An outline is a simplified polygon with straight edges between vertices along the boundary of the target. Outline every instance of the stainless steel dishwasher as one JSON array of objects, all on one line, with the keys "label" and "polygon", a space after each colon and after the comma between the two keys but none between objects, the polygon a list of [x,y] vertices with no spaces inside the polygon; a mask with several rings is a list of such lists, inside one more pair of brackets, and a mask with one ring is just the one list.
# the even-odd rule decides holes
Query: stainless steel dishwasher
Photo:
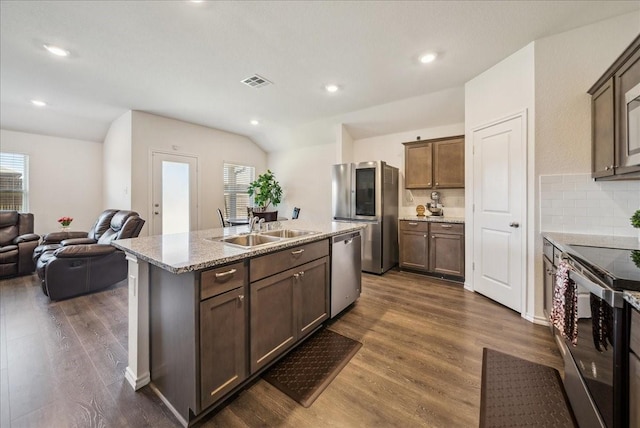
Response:
[{"label": "stainless steel dishwasher", "polygon": [[361,233],[357,231],[336,236],[332,238],[331,269],[331,318],[336,316],[359,297],[361,292],[361,269],[362,265],[361,244]]}]

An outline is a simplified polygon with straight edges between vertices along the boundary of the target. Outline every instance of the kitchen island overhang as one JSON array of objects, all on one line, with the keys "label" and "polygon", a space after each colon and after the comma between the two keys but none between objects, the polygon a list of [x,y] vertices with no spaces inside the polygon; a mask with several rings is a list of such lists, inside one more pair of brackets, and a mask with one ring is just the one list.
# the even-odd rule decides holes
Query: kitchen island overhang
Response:
[{"label": "kitchen island overhang", "polygon": [[[249,233],[246,226],[212,229],[187,233],[144,237],[117,241],[113,245],[126,252],[129,265],[128,285],[129,291],[129,329],[128,366],[124,375],[135,390],[139,389],[152,381],[151,357],[150,320],[158,320],[159,307],[153,307],[151,296],[154,288],[175,289],[175,284],[182,284],[184,294],[191,294],[189,298],[194,308],[200,303],[199,295],[200,277],[203,272],[236,264],[249,272],[249,261],[278,253],[307,251],[307,259],[299,262],[312,262],[304,266],[315,269],[317,276],[327,275],[326,294],[329,286],[329,241],[331,237],[348,232],[360,230],[367,226],[360,223],[314,222],[303,220],[293,220],[274,224],[277,229],[309,230],[316,233],[281,240],[260,246],[245,248],[220,242],[223,238]],[[159,393],[183,424],[187,425],[195,420],[192,413],[176,410],[171,401]],[[185,402],[197,401],[195,413],[206,413],[201,400],[190,397]],[[235,297],[241,301],[249,290],[247,277],[247,288]],[[196,332],[192,332],[192,340],[199,344]],[[301,337],[309,331],[307,326],[302,328]],[[326,248],[318,243],[323,241],[327,243]],[[311,281],[312,275],[307,275],[307,281]],[[296,313],[295,317],[304,317]],[[196,323],[195,317],[191,322]],[[195,314],[199,313],[196,307]]]}]

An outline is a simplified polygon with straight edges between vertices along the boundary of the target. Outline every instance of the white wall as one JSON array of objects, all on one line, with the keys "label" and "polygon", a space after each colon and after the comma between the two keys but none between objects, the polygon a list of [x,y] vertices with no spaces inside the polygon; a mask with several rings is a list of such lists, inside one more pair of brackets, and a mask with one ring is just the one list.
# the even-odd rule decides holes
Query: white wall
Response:
[{"label": "white wall", "polygon": [[[521,219],[520,223],[526,223],[527,255],[526,269],[534,264],[532,251],[534,227],[534,216],[533,197],[534,193],[533,177],[535,161],[533,150],[535,146],[534,130],[535,116],[534,63],[534,42],[526,46],[467,83],[465,87],[465,118],[466,150],[465,155],[467,160],[465,169],[466,181],[466,230],[465,249],[466,255],[465,288],[473,289],[473,277],[472,264],[474,260],[473,244],[474,226],[472,208],[474,194],[472,144],[473,130],[481,126],[523,111],[528,125],[526,138],[528,162],[527,169],[527,195],[522,195],[523,201],[527,202],[526,218]],[[522,314],[528,319],[534,319],[534,292],[532,272],[530,267],[527,271],[527,280],[523,292],[527,298]]]},{"label": "white wall", "polygon": [[87,231],[91,227],[102,210],[102,143],[62,138],[4,130],[0,130],[0,151],[25,154],[29,155],[29,211],[35,215],[35,232],[40,235],[61,229],[56,220],[63,216],[69,216],[74,218],[70,229]]},{"label": "white wall", "polygon": [[336,163],[340,164],[343,163],[349,163],[353,162],[353,143],[354,141],[344,124],[340,124],[338,127],[338,135],[336,147],[337,147],[337,154]]},{"label": "white wall", "polygon": [[103,181],[104,185],[103,206],[108,208],[127,209],[131,209],[131,185],[132,165],[131,161],[132,151],[132,140],[131,131],[132,112],[130,111],[113,121],[105,138],[103,145]]},{"label": "white wall", "polygon": [[268,166],[275,174],[283,189],[283,202],[278,206],[279,214],[290,218],[294,206],[301,208],[300,215],[301,219],[316,221],[330,221],[332,213],[331,174],[331,165],[337,163],[336,144],[325,144],[278,152],[273,152],[268,155]]},{"label": "white wall", "polygon": [[[353,143],[353,162],[359,162],[377,160],[382,160],[395,167],[399,168],[399,216],[404,217],[416,216],[416,205],[423,204],[431,201],[431,190],[408,190],[404,189],[405,174],[404,169],[404,142],[416,141],[418,136],[423,140],[460,135],[464,134],[464,123],[458,123],[450,125],[421,129],[356,140]],[[464,217],[464,189],[446,189],[440,191],[444,208],[445,216]]]},{"label": "white wall", "polygon": [[147,221],[141,235],[146,235],[150,229],[150,221],[151,191],[150,186],[151,154],[153,150],[198,157],[198,192],[199,196],[198,229],[217,228],[218,220],[216,209],[224,207],[223,184],[223,165],[224,161],[245,165],[255,166],[257,175],[266,171],[266,153],[247,137],[181,121],[138,111],[132,111],[132,184],[131,199],[132,209],[138,212]]}]

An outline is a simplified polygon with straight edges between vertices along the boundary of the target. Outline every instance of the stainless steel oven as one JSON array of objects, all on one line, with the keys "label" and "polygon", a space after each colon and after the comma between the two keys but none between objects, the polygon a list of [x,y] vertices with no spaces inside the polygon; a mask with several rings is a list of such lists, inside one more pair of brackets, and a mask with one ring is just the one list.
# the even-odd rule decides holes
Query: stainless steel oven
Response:
[{"label": "stainless steel oven", "polygon": [[567,339],[559,340],[565,363],[565,388],[580,426],[616,428],[628,426],[628,367],[629,315],[625,307],[622,289],[640,289],[640,267],[635,266],[631,258],[631,250],[570,245],[561,257],[568,265],[568,276],[576,285],[578,299],[577,312],[577,341],[574,345]]}]

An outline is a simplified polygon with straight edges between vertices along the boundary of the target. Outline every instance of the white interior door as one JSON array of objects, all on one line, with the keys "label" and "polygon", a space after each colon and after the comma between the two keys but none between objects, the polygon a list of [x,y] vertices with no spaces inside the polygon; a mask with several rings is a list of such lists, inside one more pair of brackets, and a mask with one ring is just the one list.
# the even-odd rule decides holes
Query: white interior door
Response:
[{"label": "white interior door", "polygon": [[474,290],[516,311],[521,312],[524,280],[525,253],[523,247],[524,234],[526,229],[524,222],[526,190],[526,160],[523,156],[526,152],[526,139],[524,117],[520,115],[477,130],[473,132],[474,206],[473,235],[474,249]]},{"label": "white interior door", "polygon": [[187,232],[197,229],[197,158],[193,157],[157,152],[152,152],[152,231],[154,235]]}]

